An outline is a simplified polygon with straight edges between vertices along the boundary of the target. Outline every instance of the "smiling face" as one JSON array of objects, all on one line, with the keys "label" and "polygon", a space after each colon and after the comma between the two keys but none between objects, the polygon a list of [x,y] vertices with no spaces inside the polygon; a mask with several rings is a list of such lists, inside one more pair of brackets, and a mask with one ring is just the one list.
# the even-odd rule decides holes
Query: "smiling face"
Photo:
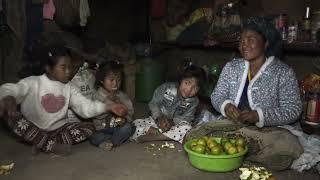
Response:
[{"label": "smiling face", "polygon": [[68,56],[59,56],[61,57],[57,57],[57,62],[55,65],[51,66],[47,65],[46,68],[46,73],[49,79],[56,81],[61,81],[59,82],[65,83],[69,82],[71,78],[71,58]]},{"label": "smiling face", "polygon": [[262,35],[261,35],[255,31],[247,29],[246,29],[241,33],[239,45],[239,50],[243,58],[248,61],[253,61],[265,57],[265,49],[267,45],[267,44]]},{"label": "smiling face", "polygon": [[121,84],[121,73],[116,73],[111,72],[107,73],[102,83],[103,86],[105,90],[107,90],[109,92],[114,92],[118,90]]},{"label": "smiling face", "polygon": [[193,97],[198,93],[199,89],[199,87],[196,79],[194,78],[186,78],[182,80],[179,86],[179,91],[180,95],[184,98],[188,98]]}]

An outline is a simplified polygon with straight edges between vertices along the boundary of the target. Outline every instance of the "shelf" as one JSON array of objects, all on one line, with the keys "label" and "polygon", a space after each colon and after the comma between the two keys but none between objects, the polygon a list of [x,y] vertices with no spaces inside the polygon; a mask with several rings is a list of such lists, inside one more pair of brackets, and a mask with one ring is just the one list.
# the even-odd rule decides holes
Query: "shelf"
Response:
[{"label": "shelf", "polygon": [[[163,47],[160,49],[181,48],[195,49],[212,50],[235,51],[239,50],[238,49],[238,44],[237,42],[227,43],[220,44],[212,46],[205,46],[202,44],[197,43],[193,43],[183,44],[175,42],[161,42],[156,44],[158,45],[156,46]],[[291,43],[284,43],[283,46],[284,53],[289,54],[302,54],[307,56],[311,56],[320,55],[320,44],[318,43],[304,42],[295,42]]]}]

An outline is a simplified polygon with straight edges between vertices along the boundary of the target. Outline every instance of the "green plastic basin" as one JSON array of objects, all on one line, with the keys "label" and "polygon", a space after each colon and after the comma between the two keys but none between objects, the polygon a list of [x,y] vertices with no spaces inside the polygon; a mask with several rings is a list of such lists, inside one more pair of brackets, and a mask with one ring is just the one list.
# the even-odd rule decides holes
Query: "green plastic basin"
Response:
[{"label": "green plastic basin", "polygon": [[[185,150],[188,154],[189,160],[193,167],[198,168],[198,169],[213,172],[225,172],[232,171],[238,168],[242,165],[244,157],[248,150],[247,146],[246,146],[244,151],[236,154],[228,155],[207,155],[198,153],[191,150],[190,145],[192,141],[193,140],[191,140],[184,144],[184,148]],[[214,138],[219,142],[221,138]]]}]

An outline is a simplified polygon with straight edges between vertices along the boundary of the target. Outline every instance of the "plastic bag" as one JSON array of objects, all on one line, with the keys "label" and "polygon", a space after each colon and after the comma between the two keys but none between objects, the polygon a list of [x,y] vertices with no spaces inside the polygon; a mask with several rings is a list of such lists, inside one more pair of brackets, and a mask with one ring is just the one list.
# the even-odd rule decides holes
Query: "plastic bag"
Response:
[{"label": "plastic bag", "polygon": [[197,125],[199,125],[206,122],[217,120],[217,117],[210,112],[211,111],[206,110],[202,110],[199,116],[197,117],[196,118],[196,122],[198,122]]},{"label": "plastic bag", "polygon": [[300,143],[303,147],[304,149],[304,153],[297,159],[292,163],[291,168],[300,172],[307,170],[311,168],[316,165],[319,175],[320,173],[320,166],[316,164],[320,162],[320,136],[315,135],[311,135],[305,134],[302,130],[300,126],[292,126],[286,125],[280,127],[287,129],[293,134],[298,137]]}]

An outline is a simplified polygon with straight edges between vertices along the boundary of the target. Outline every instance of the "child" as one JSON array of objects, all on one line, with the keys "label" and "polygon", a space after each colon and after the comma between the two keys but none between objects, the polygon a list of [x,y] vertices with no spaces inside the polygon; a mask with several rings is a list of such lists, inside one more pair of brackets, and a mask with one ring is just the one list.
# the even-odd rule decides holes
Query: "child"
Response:
[{"label": "child", "polygon": [[196,96],[205,78],[205,74],[203,69],[190,64],[183,72],[178,83],[165,83],[158,87],[155,91],[152,99],[149,103],[149,107],[151,111],[152,116],[146,119],[138,119],[133,122],[136,127],[136,131],[132,137],[135,141],[141,142],[159,140],[174,140],[182,143],[184,136],[191,128],[191,121],[193,121],[195,112],[199,101]]},{"label": "child", "polygon": [[[70,73],[71,61],[68,49],[61,46],[53,46],[48,50],[44,50],[41,63],[44,71],[42,75],[28,77],[21,80],[17,83],[9,83],[3,84],[0,88],[0,113],[5,115],[4,119],[9,128],[18,136],[34,146],[33,150],[40,149],[46,152],[50,152],[62,155],[70,154],[71,145],[79,143],[85,140],[93,133],[94,127],[92,123],[85,123],[69,121],[66,117],[69,106],[79,115],[84,118],[90,118],[101,114],[110,111],[120,116],[125,114],[124,109],[127,109],[122,105],[107,105],[100,102],[90,100],[86,98],[75,88],[68,83],[71,78]],[[17,111],[17,104],[20,105],[22,116],[19,117]]]},{"label": "child", "polygon": [[93,120],[95,126],[98,131],[90,137],[90,142],[94,145],[99,147],[105,150],[111,150],[114,146],[118,146],[125,142],[134,132],[134,127],[131,122],[132,118],[134,112],[132,102],[126,94],[119,90],[123,74],[123,66],[117,62],[113,61],[108,61],[100,66],[99,67],[96,74],[96,86],[98,89],[96,93],[92,99],[100,101],[107,105],[118,104],[122,104],[126,106],[128,110],[127,115],[120,117],[112,113],[106,113],[98,117]]}]

